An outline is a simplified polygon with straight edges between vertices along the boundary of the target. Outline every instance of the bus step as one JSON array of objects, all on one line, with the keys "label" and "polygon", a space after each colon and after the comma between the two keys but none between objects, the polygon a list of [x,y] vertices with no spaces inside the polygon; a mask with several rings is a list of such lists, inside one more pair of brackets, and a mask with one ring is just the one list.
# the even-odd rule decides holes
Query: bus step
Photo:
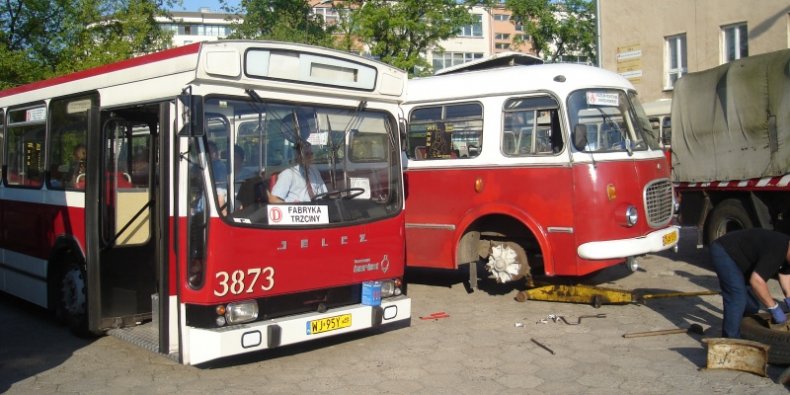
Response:
[{"label": "bus step", "polygon": [[119,328],[108,330],[107,334],[133,344],[137,346],[156,353],[159,353],[159,343],[157,329],[152,322],[147,322],[147,323],[131,327]]},{"label": "bus step", "polygon": [[560,302],[589,304],[596,308],[606,304],[619,304],[644,303],[650,299],[712,295],[718,294],[718,291],[682,292],[675,292],[652,294],[647,294],[634,290],[625,290],[585,285],[546,285],[519,292],[516,297],[516,301],[523,302],[531,300]]}]

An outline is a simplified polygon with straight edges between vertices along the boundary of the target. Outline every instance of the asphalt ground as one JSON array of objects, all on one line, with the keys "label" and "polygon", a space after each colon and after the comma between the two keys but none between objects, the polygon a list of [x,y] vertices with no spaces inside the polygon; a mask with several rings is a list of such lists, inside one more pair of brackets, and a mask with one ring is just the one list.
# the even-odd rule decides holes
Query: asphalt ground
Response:
[{"label": "asphalt ground", "polygon": [[[448,394],[657,394],[680,393],[711,394],[786,394],[789,388],[777,382],[785,367],[768,365],[766,377],[737,370],[707,369],[707,346],[701,339],[720,336],[721,300],[719,295],[668,298],[596,308],[590,305],[539,301],[516,302],[517,286],[485,283],[471,293],[462,271],[408,270],[413,316],[410,326],[391,330],[373,330],[313,343],[225,359],[198,367],[186,366],[113,337],[82,339],[73,336],[44,310],[0,293],[0,392],[12,394],[108,394],[209,393],[240,394],[321,392],[351,394],[387,393]],[[706,249],[696,250],[694,229],[683,229],[679,253],[667,252],[643,257],[636,273],[621,265],[581,278],[553,278],[554,283],[580,283],[645,293],[718,291],[717,278],[710,268]],[[625,339],[625,333],[688,327],[695,322],[705,329],[704,335],[686,333]],[[778,296],[778,282],[771,280],[769,285]]]}]

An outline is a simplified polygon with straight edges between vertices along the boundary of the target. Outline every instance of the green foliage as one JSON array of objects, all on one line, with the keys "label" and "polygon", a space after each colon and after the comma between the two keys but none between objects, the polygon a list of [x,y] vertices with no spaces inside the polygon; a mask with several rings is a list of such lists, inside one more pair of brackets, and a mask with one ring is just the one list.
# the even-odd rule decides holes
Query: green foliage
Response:
[{"label": "green foliage", "polygon": [[0,88],[6,88],[128,58],[167,47],[170,42],[170,34],[161,30],[153,18],[158,15],[166,15],[164,9],[172,5],[175,0],[7,0],[0,3],[0,72]]},{"label": "green foliage", "polygon": [[580,55],[591,59],[595,58],[595,50],[597,30],[595,16],[595,3],[591,0],[505,0],[506,7],[511,10],[513,20],[522,22],[526,33],[537,55],[551,62],[557,61],[563,57]]},{"label": "green foliage", "polygon": [[359,5],[351,14],[356,20],[359,38],[370,47],[370,53],[383,61],[408,71],[412,74],[419,74],[426,70],[430,70],[430,66],[421,55],[428,51],[438,49],[438,42],[453,36],[457,33],[460,27],[473,22],[473,18],[469,11],[469,6],[453,0],[404,0],[396,2],[384,0],[359,1]]},{"label": "green foliage", "polygon": [[232,34],[227,38],[246,39],[263,39],[311,44],[325,46],[332,46],[333,40],[332,34],[333,30],[331,26],[325,29],[321,18],[311,13],[311,5],[305,0],[241,0],[237,6],[231,6],[227,0],[220,0],[221,8],[228,13],[243,15],[243,21],[232,23]]}]

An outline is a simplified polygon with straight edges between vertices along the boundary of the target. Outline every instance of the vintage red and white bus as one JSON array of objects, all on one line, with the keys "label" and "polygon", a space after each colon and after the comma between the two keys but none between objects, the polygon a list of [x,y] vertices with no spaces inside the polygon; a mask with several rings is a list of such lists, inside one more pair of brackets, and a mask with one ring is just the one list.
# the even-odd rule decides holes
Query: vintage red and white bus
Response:
[{"label": "vintage red and white bus", "polygon": [[[406,74],[382,63],[323,48],[271,42],[228,41],[188,45],[0,92],[3,178],[0,188],[0,290],[53,310],[79,333],[113,333],[188,365],[374,327],[397,327],[410,323],[411,305],[401,282],[405,270],[404,197],[397,116],[403,99]],[[276,176],[295,168],[289,179],[297,186],[302,174],[311,174],[310,183],[323,185],[325,193],[286,203],[268,203]],[[314,160],[296,167],[297,147],[311,146]]]},{"label": "vintage red and white bus", "polygon": [[404,109],[408,117],[406,193],[407,266],[453,269],[470,263],[470,282],[477,286],[479,264],[484,266],[498,282],[518,279],[540,269],[545,275],[579,276],[626,261],[635,268],[635,257],[675,247],[679,230],[670,224],[674,209],[669,167],[631,85],[618,75],[593,67],[565,63],[509,67],[436,76],[410,80]]}]

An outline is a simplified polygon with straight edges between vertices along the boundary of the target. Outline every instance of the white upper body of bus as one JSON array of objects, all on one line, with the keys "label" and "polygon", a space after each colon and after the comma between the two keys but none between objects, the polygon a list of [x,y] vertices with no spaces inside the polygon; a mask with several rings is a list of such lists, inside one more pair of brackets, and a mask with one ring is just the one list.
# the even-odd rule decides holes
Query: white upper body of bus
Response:
[{"label": "white upper body of bus", "polygon": [[404,71],[374,60],[355,57],[352,61],[347,53],[319,47],[289,43],[262,41],[215,41],[192,44],[9,89],[0,92],[0,108],[95,90],[99,92],[102,107],[161,99],[178,95],[184,87],[190,84],[215,84],[254,89],[264,86],[268,89],[294,92],[300,90],[312,96],[323,95],[360,100],[385,100],[390,97],[392,102],[400,102],[404,93],[403,85],[407,75]]}]

